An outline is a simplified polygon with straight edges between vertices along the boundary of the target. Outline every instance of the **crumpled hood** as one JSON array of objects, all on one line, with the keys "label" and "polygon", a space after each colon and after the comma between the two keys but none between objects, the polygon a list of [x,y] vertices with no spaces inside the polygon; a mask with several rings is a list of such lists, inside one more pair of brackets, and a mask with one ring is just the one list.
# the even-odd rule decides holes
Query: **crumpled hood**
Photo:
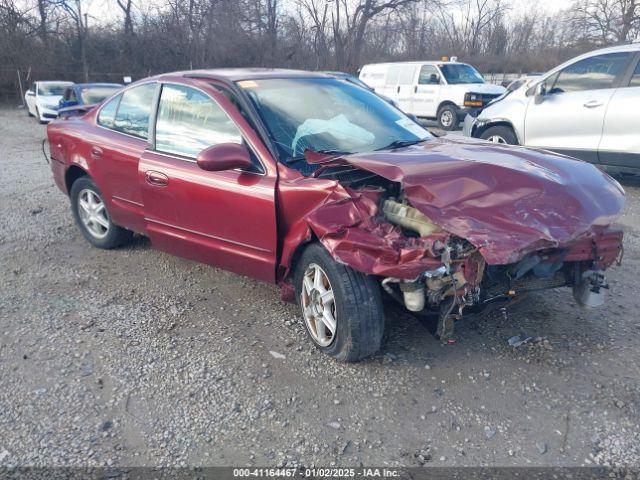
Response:
[{"label": "crumpled hood", "polygon": [[443,229],[470,242],[478,248],[489,264],[506,264],[515,262],[531,251],[566,245],[576,240],[596,235],[617,218],[624,204],[624,192],[618,183],[593,165],[549,152],[496,144],[469,139],[454,139],[449,137],[432,139],[411,147],[343,156],[339,161],[348,163],[401,184],[410,203]]}]

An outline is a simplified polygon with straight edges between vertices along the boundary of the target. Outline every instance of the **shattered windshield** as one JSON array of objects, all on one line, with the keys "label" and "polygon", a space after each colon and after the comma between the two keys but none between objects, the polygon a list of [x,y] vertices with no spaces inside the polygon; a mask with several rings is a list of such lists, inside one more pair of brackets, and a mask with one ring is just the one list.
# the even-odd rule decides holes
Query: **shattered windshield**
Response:
[{"label": "shattered windshield", "polygon": [[306,148],[317,152],[340,153],[357,153],[377,150],[390,146],[414,143],[431,137],[429,132],[372,92],[334,78],[289,78],[280,79],[245,80],[237,83],[250,97],[276,144],[280,161],[296,167],[295,162],[304,162],[303,154]]}]

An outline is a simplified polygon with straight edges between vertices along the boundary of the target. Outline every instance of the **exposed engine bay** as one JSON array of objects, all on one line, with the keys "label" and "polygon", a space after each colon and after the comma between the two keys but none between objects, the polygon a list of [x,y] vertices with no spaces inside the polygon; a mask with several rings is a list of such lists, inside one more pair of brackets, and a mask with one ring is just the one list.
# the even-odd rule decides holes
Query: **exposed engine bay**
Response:
[{"label": "exposed engine bay", "polygon": [[[304,217],[317,237],[336,260],[364,273],[377,276],[384,291],[414,312],[433,312],[439,315],[437,336],[445,342],[452,337],[454,321],[462,316],[463,310],[513,298],[526,292],[566,286],[572,287],[576,303],[588,307],[602,305],[607,287],[602,270],[621,259],[622,231],[608,229],[609,219],[618,213],[623,195],[610,190],[597,206],[580,191],[572,196],[565,178],[559,183],[547,172],[523,186],[517,177],[511,192],[498,191],[491,179],[461,177],[459,171],[441,171],[442,176],[424,174],[412,175],[413,164],[409,163],[404,170],[395,164],[389,167],[368,157],[355,167],[352,157],[329,157],[311,152],[307,161],[321,165],[311,176],[316,180],[327,180],[327,196]],[[456,189],[458,197],[447,201],[442,199]],[[555,202],[564,202],[561,210]],[[551,193],[555,203],[548,203]]]}]

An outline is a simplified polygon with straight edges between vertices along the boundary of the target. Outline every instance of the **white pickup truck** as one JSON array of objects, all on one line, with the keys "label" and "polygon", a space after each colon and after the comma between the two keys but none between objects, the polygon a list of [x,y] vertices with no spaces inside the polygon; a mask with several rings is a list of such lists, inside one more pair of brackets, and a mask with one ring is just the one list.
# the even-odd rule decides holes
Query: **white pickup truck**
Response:
[{"label": "white pickup truck", "polygon": [[379,94],[394,100],[404,112],[420,117],[437,120],[443,130],[455,130],[469,111],[479,110],[493,99],[501,95],[506,91],[504,87],[486,83],[482,77],[471,65],[452,61],[423,61],[421,62],[409,62],[369,64],[362,67],[358,77]]}]

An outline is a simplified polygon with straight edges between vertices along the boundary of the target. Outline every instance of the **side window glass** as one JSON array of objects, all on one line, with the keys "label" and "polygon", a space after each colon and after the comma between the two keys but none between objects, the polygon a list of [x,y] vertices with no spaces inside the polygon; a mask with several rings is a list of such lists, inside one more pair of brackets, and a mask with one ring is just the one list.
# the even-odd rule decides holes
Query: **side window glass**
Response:
[{"label": "side window glass", "polygon": [[573,64],[560,71],[550,93],[563,93],[570,92],[613,88],[615,79],[625,68],[630,55],[628,52],[622,52],[595,56],[584,59]]},{"label": "side window glass", "polygon": [[629,86],[632,87],[640,87],[640,62],[639,62],[636,67],[633,75],[630,82]]},{"label": "side window glass", "polygon": [[148,134],[149,118],[155,94],[156,83],[149,83],[128,90],[123,93],[115,118],[114,127],[117,130],[147,140]]},{"label": "side window glass", "polygon": [[157,117],[155,138],[156,150],[191,158],[195,158],[199,152],[208,147],[222,143],[242,143],[242,137],[236,125],[221,108],[209,97],[195,89],[178,85],[164,85],[162,89]]},{"label": "side window glass", "polygon": [[122,95],[118,95],[105,104],[100,111],[97,120],[99,125],[109,128],[114,128],[114,124],[116,112],[120,99]]},{"label": "side window glass", "polygon": [[439,75],[437,70],[435,67],[428,65],[423,65],[420,71],[418,83],[421,85],[435,84],[439,84]]}]

